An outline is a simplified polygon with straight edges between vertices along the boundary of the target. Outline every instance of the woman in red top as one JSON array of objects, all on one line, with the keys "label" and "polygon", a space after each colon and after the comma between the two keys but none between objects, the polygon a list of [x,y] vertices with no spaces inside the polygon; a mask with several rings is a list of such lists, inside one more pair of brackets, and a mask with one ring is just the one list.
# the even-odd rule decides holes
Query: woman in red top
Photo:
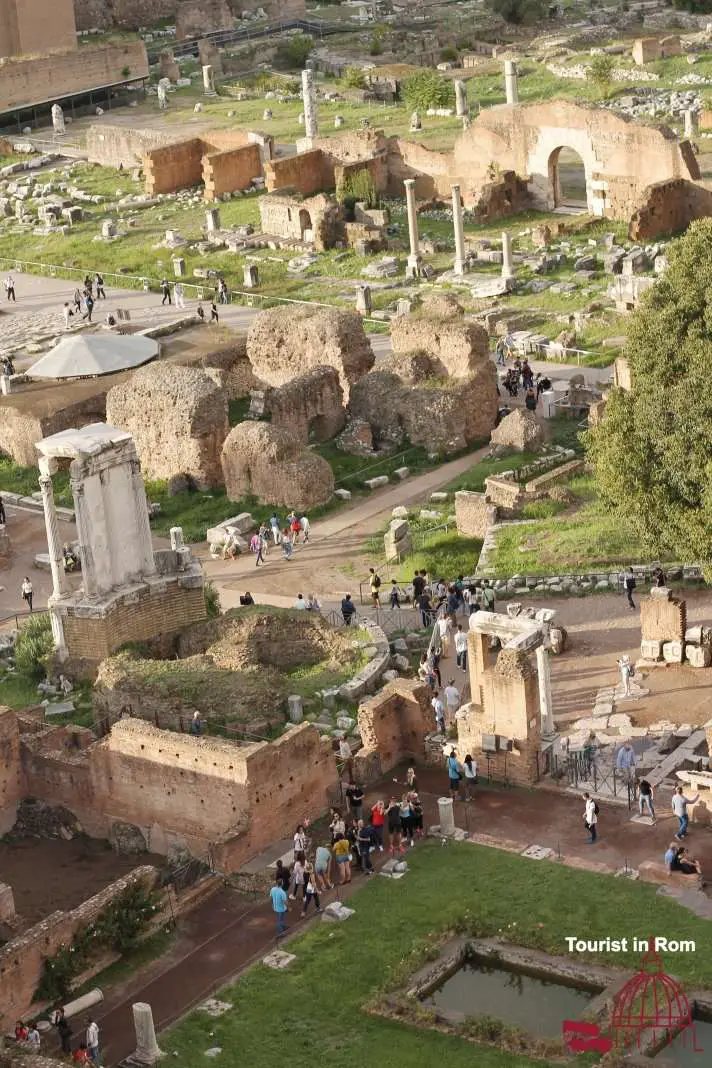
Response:
[{"label": "woman in red top", "polygon": [[15,1039],[19,1042],[23,1042],[27,1040],[28,1034],[28,1030],[23,1021],[21,1020],[17,1020],[15,1028]]},{"label": "woman in red top", "polygon": [[383,838],[385,818],[385,806],[383,800],[378,800],[371,810],[371,822],[374,832],[374,837],[378,845],[379,849],[382,853],[384,849],[383,842]]}]

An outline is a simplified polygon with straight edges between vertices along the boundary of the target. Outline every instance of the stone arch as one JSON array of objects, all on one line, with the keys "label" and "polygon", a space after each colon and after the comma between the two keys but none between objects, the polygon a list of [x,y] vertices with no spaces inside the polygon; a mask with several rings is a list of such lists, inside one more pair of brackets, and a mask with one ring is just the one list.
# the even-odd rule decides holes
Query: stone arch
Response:
[{"label": "stone arch", "polygon": [[313,226],[311,216],[308,210],[304,208],[299,210],[299,222],[301,237],[302,240],[307,241],[313,241]]},{"label": "stone arch", "polygon": [[588,203],[588,177],[584,160],[577,150],[562,144],[551,152],[548,162],[548,174],[551,200],[553,208],[564,207],[586,210]]},{"label": "stone arch", "polygon": [[[575,153],[582,161],[585,177],[586,194],[585,198],[587,211],[602,217],[604,213],[605,182],[595,182],[605,168],[598,158],[593,140],[588,128],[564,128],[551,125],[540,128],[536,144],[528,154],[526,168],[530,178],[530,191],[537,207],[551,211],[557,206],[554,183],[557,177],[558,162],[563,150]],[[598,185],[602,186],[600,193],[593,194]]]}]

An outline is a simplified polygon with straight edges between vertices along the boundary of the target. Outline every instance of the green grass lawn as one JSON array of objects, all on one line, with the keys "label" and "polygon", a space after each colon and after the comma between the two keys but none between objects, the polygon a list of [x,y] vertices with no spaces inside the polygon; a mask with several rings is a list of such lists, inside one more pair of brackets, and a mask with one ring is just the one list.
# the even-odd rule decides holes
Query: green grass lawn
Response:
[{"label": "green grass lawn", "polygon": [[432,577],[444,577],[446,581],[454,578],[460,574],[473,574],[482,548],[481,539],[460,536],[454,528],[447,531],[442,531],[425,538],[423,545],[406,558],[395,576],[399,582],[409,582],[417,571],[425,568]]},{"label": "green grass lawn", "polygon": [[[235,1004],[234,1010],[215,1020],[198,1011],[161,1036],[161,1045],[177,1068],[192,1068],[203,1061],[205,1049],[222,1046],[221,1060],[228,1064],[247,1063],[252,1068],[272,1068],[288,1054],[290,1060],[339,1068],[363,1065],[372,1068],[473,1068],[523,1068],[544,1062],[490,1048],[475,1046],[462,1039],[367,1015],[362,1006],[407,978],[411,971],[425,960],[426,945],[447,929],[466,930],[478,936],[503,934],[512,941],[566,957],[565,936],[594,938],[648,937],[653,934],[696,941],[696,952],[678,955],[664,963],[684,984],[712,986],[712,926],[696,918],[673,901],[658,896],[654,885],[623,881],[466,844],[449,844],[444,851],[439,842],[420,845],[407,857],[412,869],[402,882],[375,878],[348,901],[356,913],[341,925],[318,925],[285,947],[297,957],[287,970],[277,973],[258,963],[218,996]],[[639,964],[639,953],[598,956],[598,962],[632,969]],[[296,909],[291,911],[290,924],[298,925]]]}]

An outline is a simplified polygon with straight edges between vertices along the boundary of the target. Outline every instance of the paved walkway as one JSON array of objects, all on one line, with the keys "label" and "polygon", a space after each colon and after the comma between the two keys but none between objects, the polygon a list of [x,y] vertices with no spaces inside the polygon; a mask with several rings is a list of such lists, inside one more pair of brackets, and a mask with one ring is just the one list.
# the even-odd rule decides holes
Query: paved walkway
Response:
[{"label": "paved walkway", "polygon": [[[180,921],[178,939],[171,953],[113,991],[98,1012],[106,1065],[113,1064],[133,1051],[132,1002],[145,1000],[152,1005],[157,1029],[165,1028],[275,946],[274,921],[268,902],[253,901],[225,887]],[[659,801],[659,824],[653,828],[630,822],[628,808],[601,804],[598,845],[588,846],[582,822],[583,803],[578,796],[556,791],[532,791],[490,786],[483,782],[471,803],[455,802],[456,824],[484,842],[496,841],[509,851],[522,851],[533,844],[550,848],[565,865],[609,874],[626,866],[634,868],[644,860],[661,860],[675,822],[667,806]],[[418,771],[418,786],[424,802],[426,826],[439,822],[437,798],[448,790],[445,767]],[[712,872],[712,833],[692,828],[689,847],[708,870]],[[399,769],[368,791],[367,803],[402,790],[403,769]],[[712,904],[706,896],[689,890],[679,893],[680,904],[709,919]],[[295,909],[289,919],[297,932],[314,919],[301,922]],[[344,888],[344,898],[364,883],[363,877],[356,875],[352,886]],[[387,852],[373,858],[378,868],[387,857]],[[333,891],[323,897],[326,902],[336,897]],[[170,1045],[163,1047],[170,1056]]]}]

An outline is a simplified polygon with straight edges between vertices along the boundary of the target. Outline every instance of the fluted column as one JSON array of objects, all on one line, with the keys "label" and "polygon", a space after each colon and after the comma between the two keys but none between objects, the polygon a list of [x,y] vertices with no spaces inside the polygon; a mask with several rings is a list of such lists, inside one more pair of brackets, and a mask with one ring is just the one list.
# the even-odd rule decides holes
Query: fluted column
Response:
[{"label": "fluted column", "polygon": [[64,567],[62,545],[58,527],[58,522],[53,492],[52,477],[46,473],[40,473],[39,480],[42,496],[53,585],[53,598],[60,598],[67,590],[67,585]]},{"label": "fluted column", "polygon": [[463,275],[465,271],[465,248],[463,219],[460,186],[456,184],[451,186],[455,250],[454,273],[458,275]]}]

